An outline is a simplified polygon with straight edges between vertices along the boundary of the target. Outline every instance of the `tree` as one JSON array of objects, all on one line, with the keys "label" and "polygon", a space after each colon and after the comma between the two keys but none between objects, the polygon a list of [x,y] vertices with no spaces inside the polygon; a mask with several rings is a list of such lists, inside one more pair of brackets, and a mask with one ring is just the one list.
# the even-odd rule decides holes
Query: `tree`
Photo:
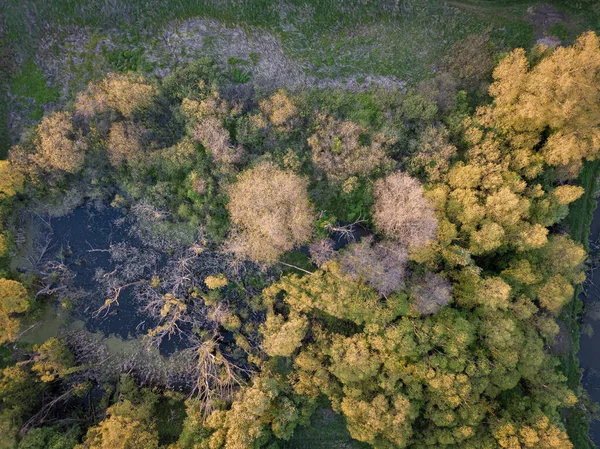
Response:
[{"label": "tree", "polygon": [[34,359],[31,369],[43,382],[51,382],[58,378],[62,378],[71,373],[75,364],[73,356],[65,342],[54,337],[46,341],[41,345],[35,345],[33,349],[36,353]]},{"label": "tree", "polygon": [[220,119],[216,117],[203,117],[196,126],[193,134],[195,139],[203,144],[210,154],[215,163],[228,164],[234,164],[240,162],[244,153],[242,146],[233,146],[230,141],[230,135],[223,125]]},{"label": "tree", "polygon": [[[481,108],[479,115],[484,124],[502,128],[515,143],[529,135],[528,147],[533,148],[536,144],[541,143],[541,152],[547,164],[578,169],[584,159],[595,159],[600,151],[600,116],[598,106],[600,71],[600,41],[594,32],[586,32],[571,47],[555,49],[534,66],[530,67],[524,49],[516,49],[500,62],[494,71],[494,82],[490,87],[490,93],[494,98],[494,105]],[[550,131],[546,139],[541,134],[546,128]]]},{"label": "tree", "polygon": [[89,429],[84,442],[74,449],[158,449],[158,433],[152,419],[152,411],[145,405],[139,406],[135,405],[127,399],[108,408],[104,420]]},{"label": "tree", "polygon": [[447,280],[440,276],[427,271],[425,275],[413,281],[411,289],[411,295],[414,299],[412,304],[420,315],[427,315],[436,313],[441,308],[445,306],[450,302],[452,294],[452,286]]},{"label": "tree", "polygon": [[114,122],[111,127],[107,141],[108,158],[110,162],[114,167],[118,167],[124,163],[131,165],[137,165],[142,161],[145,155],[142,148],[142,139],[147,131],[140,125],[130,122]]},{"label": "tree", "polygon": [[367,442],[377,449],[392,448],[403,448],[408,446],[412,432],[411,420],[415,415],[413,408],[407,398],[399,394],[390,401],[383,395],[377,395],[372,401],[368,401],[347,397],[342,400],[341,408],[348,421],[348,428],[352,437],[360,441]]},{"label": "tree", "polygon": [[6,199],[14,196],[21,188],[24,181],[24,177],[22,173],[7,160],[0,160],[0,200]]},{"label": "tree", "polygon": [[428,125],[426,129],[420,134],[418,139],[415,144],[417,152],[410,158],[409,165],[411,171],[417,175],[422,174],[429,181],[438,182],[448,172],[451,160],[456,154],[457,148],[448,141],[449,137],[448,132],[444,127]]},{"label": "tree", "polygon": [[226,411],[221,410],[213,412],[206,422],[206,427],[213,430],[207,446],[212,449],[257,449],[272,441],[273,437],[284,440],[289,440],[295,428],[301,424],[308,425],[308,419],[316,407],[314,401],[299,397],[293,393],[288,383],[283,379],[273,373],[266,372],[254,378],[252,385],[243,388],[236,397],[230,409]]},{"label": "tree", "polygon": [[309,249],[311,260],[315,265],[320,266],[331,259],[335,253],[334,246],[334,242],[328,238],[317,240],[310,244]]},{"label": "tree", "polygon": [[60,427],[42,427],[29,430],[19,443],[16,449],[72,449],[77,443],[77,432],[72,431],[68,432],[61,431]]},{"label": "tree", "polygon": [[377,228],[387,237],[402,243],[411,249],[424,245],[434,238],[438,224],[431,202],[424,196],[422,187],[419,181],[402,172],[397,172],[375,182],[375,202],[373,206],[373,219]]},{"label": "tree", "polygon": [[298,245],[308,241],[312,235],[315,216],[307,194],[307,181],[294,173],[276,168],[272,163],[266,162],[242,173],[230,190],[230,200],[227,206],[233,223],[238,227],[238,234],[231,237],[229,245],[231,251],[240,257],[250,259],[257,262],[274,263],[280,255]]},{"label": "tree", "polygon": [[272,356],[291,356],[295,350],[302,346],[302,341],[308,329],[308,321],[305,316],[295,314],[289,316],[286,321],[283,316],[272,313],[267,316],[267,320],[261,330],[264,337],[263,348],[266,353]]},{"label": "tree", "polygon": [[521,423],[515,423],[507,420],[503,420],[495,426],[494,435],[499,447],[508,449],[519,448],[567,449],[572,449],[573,447],[566,433],[551,422],[549,418],[540,412],[536,412],[527,422]]},{"label": "tree", "polygon": [[57,112],[44,118],[37,129],[38,133],[36,144],[38,152],[34,157],[39,166],[44,169],[56,169],[71,173],[77,172],[83,165],[85,157],[83,145],[73,124],[71,118],[71,114],[64,112]]},{"label": "tree", "polygon": [[329,179],[335,182],[341,182],[353,175],[369,175],[376,169],[391,166],[391,160],[386,156],[385,146],[388,142],[384,135],[379,133],[371,134],[354,122],[348,121],[341,122],[328,115],[319,114],[316,119],[317,131],[307,139],[312,152],[312,160],[316,167],[324,171]]},{"label": "tree", "polygon": [[406,275],[406,266],[408,262],[408,253],[405,247],[395,242],[387,241],[373,243],[373,237],[365,237],[358,243],[353,243],[344,251],[339,254],[337,258],[342,269],[353,281],[363,280],[382,295],[386,296],[402,289]]},{"label": "tree", "polygon": [[117,110],[125,117],[130,118],[133,114],[150,106],[155,99],[156,91],[154,87],[146,83],[144,79],[140,76],[116,74],[111,74],[99,83],[99,87],[104,91],[106,104],[110,107]]},{"label": "tree", "polygon": [[341,320],[351,321],[357,324],[379,323],[384,324],[391,321],[406,311],[406,298],[403,294],[392,295],[385,301],[372,289],[362,282],[354,282],[343,271],[338,263],[330,260],[310,276],[300,277],[293,275],[283,277],[280,282],[274,284],[263,291],[263,297],[266,303],[271,307],[279,302],[278,295],[283,292],[283,300],[292,310],[303,314],[318,310],[322,311]]},{"label": "tree", "polygon": [[0,344],[10,341],[15,338],[19,330],[20,320],[13,315],[25,312],[29,310],[30,304],[27,292],[24,286],[20,283],[16,281],[0,278]]},{"label": "tree", "polygon": [[259,103],[260,108],[264,115],[268,117],[269,121],[274,125],[286,129],[290,129],[293,122],[297,115],[297,109],[293,103],[283,90],[277,90],[270,98],[263,100]]}]

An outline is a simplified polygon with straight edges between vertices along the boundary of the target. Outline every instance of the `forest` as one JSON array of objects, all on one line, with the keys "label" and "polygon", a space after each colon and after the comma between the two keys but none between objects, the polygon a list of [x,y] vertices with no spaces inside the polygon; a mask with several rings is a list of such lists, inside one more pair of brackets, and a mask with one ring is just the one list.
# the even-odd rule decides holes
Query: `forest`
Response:
[{"label": "forest", "polygon": [[[598,412],[575,371],[575,382],[565,366],[575,348],[562,348],[582,306],[577,297],[589,263],[589,246],[574,237],[575,206],[594,193],[582,180],[600,155],[600,37],[588,30],[568,45],[534,45],[528,48],[500,48],[483,33],[458,40],[430,78],[401,85],[374,85],[368,89],[260,87],[241,70],[226,70],[212,57],[196,58],[161,78],[132,70],[117,70],[85,85],[66,106],[47,111],[23,133],[0,166],[0,449],[277,449],[305,447],[515,449],[595,448],[587,433]],[[352,441],[349,446],[309,446],[317,420],[328,420]],[[48,315],[63,319],[45,332]]]}]

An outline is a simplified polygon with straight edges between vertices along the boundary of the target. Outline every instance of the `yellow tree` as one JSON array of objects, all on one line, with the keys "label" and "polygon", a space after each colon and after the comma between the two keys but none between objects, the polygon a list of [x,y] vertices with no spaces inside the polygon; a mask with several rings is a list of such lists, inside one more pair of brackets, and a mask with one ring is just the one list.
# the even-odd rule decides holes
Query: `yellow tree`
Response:
[{"label": "yellow tree", "polygon": [[107,410],[105,419],[96,426],[89,428],[83,444],[76,446],[76,449],[158,449],[158,433],[152,420],[151,411],[145,406],[136,406],[127,399],[122,402],[114,405]]},{"label": "yellow tree", "polygon": [[41,168],[50,169],[57,169],[72,173],[76,172],[83,166],[84,160],[84,147],[71,120],[71,115],[66,112],[57,112],[44,118],[37,129],[38,133],[36,144],[38,152],[34,157],[36,161]]},{"label": "yellow tree", "polygon": [[19,319],[15,317],[15,314],[26,312],[30,306],[26,289],[22,284],[16,281],[0,278],[0,344],[12,340],[17,334],[19,329],[20,323]]},{"label": "yellow tree", "polygon": [[267,161],[241,174],[230,190],[230,200],[227,206],[233,222],[237,227],[238,233],[230,238],[229,249],[240,257],[249,259],[257,262],[274,263],[280,255],[309,240],[313,232],[315,215],[307,193],[307,181],[290,171],[280,170]]},{"label": "yellow tree", "polygon": [[[526,142],[531,150],[539,141],[543,144],[541,152],[547,164],[578,169],[584,159],[595,159],[600,150],[600,41],[595,32],[586,32],[571,47],[558,47],[534,66],[530,67],[524,49],[517,49],[501,61],[494,71],[495,82],[490,86],[490,93],[494,98],[494,105],[482,108],[479,112],[483,123],[505,130],[517,147]],[[542,132],[546,129],[551,130],[546,141],[542,137]]]}]

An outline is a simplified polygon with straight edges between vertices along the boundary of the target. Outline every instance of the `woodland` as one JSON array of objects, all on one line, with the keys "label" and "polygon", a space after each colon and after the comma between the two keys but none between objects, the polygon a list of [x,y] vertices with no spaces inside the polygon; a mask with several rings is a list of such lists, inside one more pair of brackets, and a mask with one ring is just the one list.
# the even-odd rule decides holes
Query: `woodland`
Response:
[{"label": "woodland", "polygon": [[[340,417],[356,446],[377,448],[548,449],[593,448],[585,432],[596,410],[580,383],[569,383],[558,343],[569,331],[564,316],[576,300],[576,287],[584,281],[588,248],[570,237],[569,209],[587,193],[580,176],[600,155],[600,38],[592,31],[580,35],[571,45],[498,49],[482,34],[458,41],[432,77],[405,87],[382,86],[354,93],[343,89],[259,89],[207,57],[186,64],[163,79],[118,71],[87,85],[67,107],[48,112],[23,135],[0,166],[0,449],[285,449],[325,411]],[[135,354],[125,359],[113,355],[86,327],[61,329],[38,345],[20,339],[39,321],[43,308],[61,309],[87,323],[119,316],[126,302],[134,309]],[[78,210],[108,218],[101,228],[72,230],[100,235],[109,224],[113,234],[102,244],[88,240],[84,258],[70,257],[77,249],[57,246],[51,223]],[[105,261],[88,272],[95,293],[85,295],[78,280],[90,257]]]}]

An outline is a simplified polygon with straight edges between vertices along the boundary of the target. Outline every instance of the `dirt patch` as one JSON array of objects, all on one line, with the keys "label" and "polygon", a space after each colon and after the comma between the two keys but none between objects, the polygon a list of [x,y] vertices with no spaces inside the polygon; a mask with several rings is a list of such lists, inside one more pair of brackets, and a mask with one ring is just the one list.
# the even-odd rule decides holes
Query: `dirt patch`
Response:
[{"label": "dirt patch", "polygon": [[560,43],[560,39],[548,35],[548,31],[555,25],[565,23],[565,16],[561,13],[553,6],[549,4],[538,5],[529,7],[527,11],[529,23],[534,27],[536,39],[540,40],[541,39],[548,40],[548,38],[552,38]]},{"label": "dirt patch", "polygon": [[[162,30],[157,41],[145,44],[147,59],[160,65],[153,73],[161,78],[174,69],[202,56],[211,56],[224,68],[237,67],[251,76],[250,82],[260,87],[270,89],[284,87],[292,90],[303,87],[328,88],[339,88],[354,92],[361,91],[374,87],[386,88],[403,87],[404,83],[395,77],[375,76],[368,74],[339,78],[319,78],[306,74],[312,68],[287,56],[280,40],[272,34],[256,27],[245,28],[226,26],[214,20],[193,19],[185,21],[173,22]],[[289,10],[280,8],[280,14],[287,14]],[[310,16],[310,11],[304,11],[303,15]]]}]

